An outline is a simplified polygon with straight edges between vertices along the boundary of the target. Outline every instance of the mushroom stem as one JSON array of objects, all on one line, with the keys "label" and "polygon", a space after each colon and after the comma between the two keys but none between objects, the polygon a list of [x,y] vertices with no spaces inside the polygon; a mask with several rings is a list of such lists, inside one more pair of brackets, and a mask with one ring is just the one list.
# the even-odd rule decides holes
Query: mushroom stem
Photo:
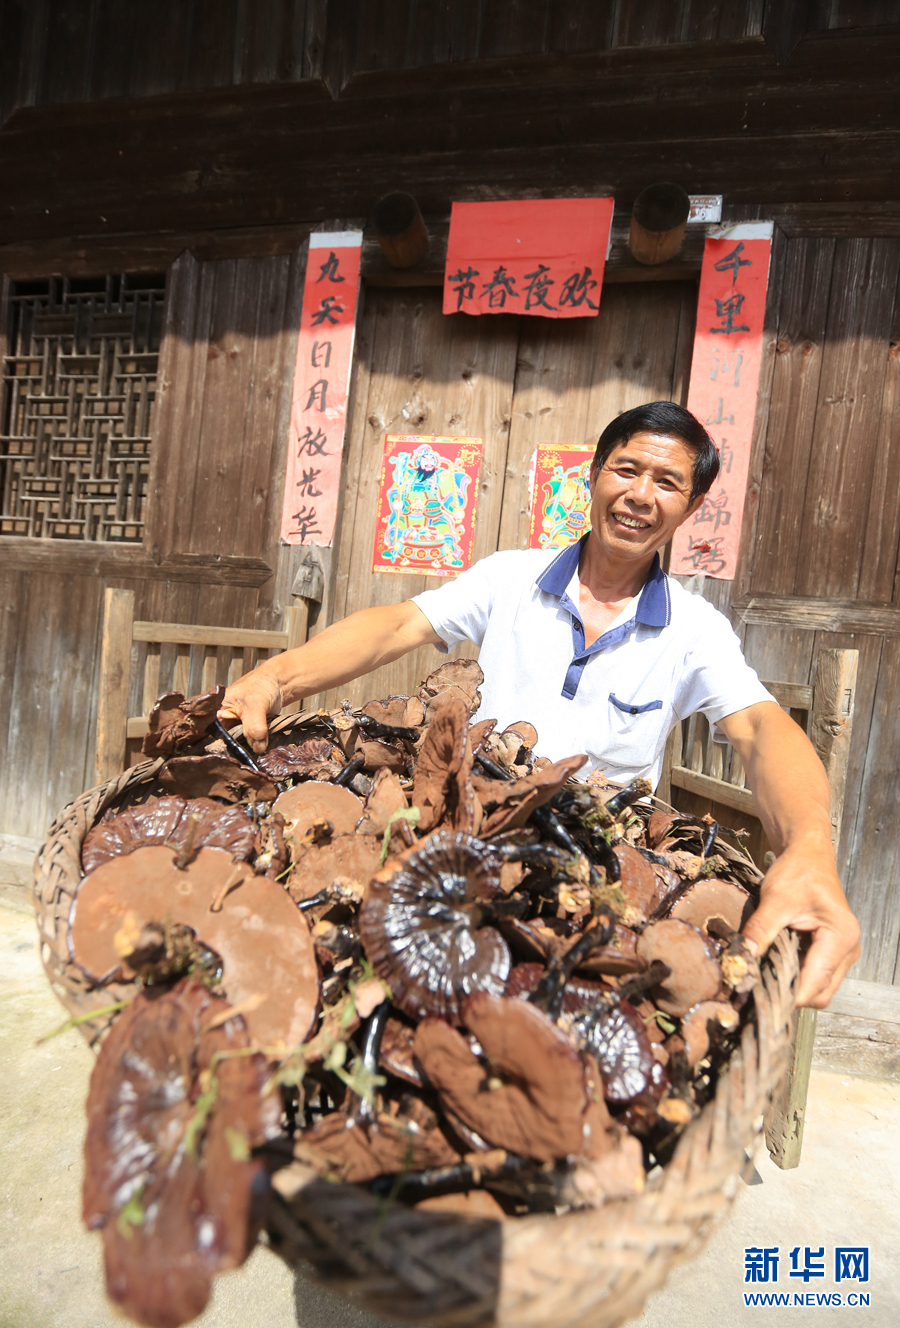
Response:
[{"label": "mushroom stem", "polygon": [[[377,1073],[382,1038],[389,1014],[390,1008],[389,1002],[385,998],[372,1014],[367,1025],[361,1055],[364,1069],[373,1076]],[[367,1123],[375,1119],[375,1110],[371,1101],[360,1095],[348,1114],[357,1123]]]},{"label": "mushroom stem", "polygon": [[617,999],[632,1003],[646,991],[664,981],[671,973],[671,967],[662,960],[657,959],[652,961],[646,971],[636,975],[620,985],[617,992]]},{"label": "mushroom stem", "polygon": [[701,856],[705,859],[709,856],[713,848],[718,832],[718,823],[714,820],[710,820],[703,831],[702,840]]},{"label": "mushroom stem", "polygon": [[223,741],[233,756],[258,774],[264,773],[246,750],[232,736],[224,727],[219,720],[215,718],[212,728]]},{"label": "mushroom stem", "polygon": [[639,777],[604,803],[605,811],[615,818],[623,811],[635,802],[652,793],[652,787],[647,779]]},{"label": "mushroom stem", "polygon": [[225,900],[230,891],[240,884],[243,878],[243,866],[237,866],[227,879],[209,907],[210,912],[216,913],[221,911]]},{"label": "mushroom stem", "polygon": [[505,1181],[520,1178],[523,1172],[535,1172],[535,1165],[533,1161],[514,1153],[506,1152],[503,1161],[493,1166],[482,1165],[477,1168],[466,1162],[414,1172],[408,1172],[403,1176],[398,1189],[395,1189],[396,1177],[388,1175],[376,1178],[370,1187],[377,1196],[391,1194],[400,1201],[412,1204],[428,1196],[467,1190],[486,1183]]},{"label": "mushroom stem", "polygon": [[355,757],[346,764],[330,782],[334,785],[343,786],[347,786],[358,773],[363,769],[364,763],[364,757]]},{"label": "mushroom stem", "polygon": [[612,910],[608,909],[597,915],[598,919],[595,925],[585,931],[560,959],[553,960],[528,1000],[546,1013],[548,1017],[555,1020],[561,1012],[565,986],[574,971],[593,949],[607,945],[614,934],[617,918]]},{"label": "mushroom stem", "polygon": [[413,742],[419,739],[419,730],[415,728],[394,726],[388,725],[362,712],[352,712],[349,708],[344,711],[351,720],[360,728],[365,730],[372,738],[381,739],[398,739]]}]

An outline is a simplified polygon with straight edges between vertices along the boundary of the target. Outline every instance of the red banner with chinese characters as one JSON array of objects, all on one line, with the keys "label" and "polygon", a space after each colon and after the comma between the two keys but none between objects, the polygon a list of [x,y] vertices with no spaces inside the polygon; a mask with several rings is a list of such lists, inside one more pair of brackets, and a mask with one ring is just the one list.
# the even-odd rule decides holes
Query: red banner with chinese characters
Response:
[{"label": "red banner with chinese characters", "polygon": [[556,318],[597,316],[603,275],[608,248],[614,201],[610,198],[528,200],[452,204],[444,284],[443,313],[462,312],[473,314],[522,313]]},{"label": "red banner with chinese characters", "polygon": [[531,509],[528,547],[548,550],[563,548],[575,542],[590,529],[590,507],[589,472],[595,451],[595,444],[543,444],[538,445],[532,462]]},{"label": "red banner with chinese characters", "polygon": [[339,495],[341,461],[352,360],[359,284],[362,231],[315,233],[310,236],[292,404],[281,536],[286,543],[329,545],[333,535]]},{"label": "red banner with chinese characters", "polygon": [[373,558],[373,571],[446,577],[454,577],[471,566],[474,523],[483,442],[478,438],[391,435],[385,437]]},{"label": "red banner with chinese characters", "polygon": [[675,532],[669,572],[683,576],[701,572],[714,578],[731,579],[735,576],[756,406],[771,244],[772,224],[764,222],[733,226],[724,235],[706,239],[701,277],[687,408],[705,425],[719,450],[720,473],[699,509]]}]

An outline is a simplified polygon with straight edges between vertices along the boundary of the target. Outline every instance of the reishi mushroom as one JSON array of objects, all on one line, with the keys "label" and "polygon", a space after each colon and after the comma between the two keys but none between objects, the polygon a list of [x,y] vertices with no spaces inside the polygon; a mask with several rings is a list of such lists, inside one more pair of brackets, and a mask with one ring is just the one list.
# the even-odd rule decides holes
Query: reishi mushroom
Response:
[{"label": "reishi mushroom", "polygon": [[696,927],[679,919],[667,919],[648,926],[637,941],[636,952],[649,965],[660,960],[670,969],[670,973],[651,994],[660,1010],[669,1015],[682,1016],[698,1002],[716,997],[722,989],[722,973],[710,943]]},{"label": "reishi mushroom", "polygon": [[91,1076],[87,1105],[83,1214],[87,1227],[103,1231],[107,1292],[118,1309],[149,1328],[175,1328],[199,1314],[208,1301],[213,1273],[241,1265],[252,1247],[261,1221],[256,1198],[266,1190],[263,1163],[252,1159],[251,1149],[278,1134],[280,1105],[277,1093],[264,1091],[269,1072],[264,1056],[244,1054],[250,1043],[239,1016],[229,1017],[229,1003],[188,979],[162,994],[141,992],[115,1022],[101,1048]]},{"label": "reishi mushroom", "polygon": [[364,809],[362,801],[348,789],[333,784],[311,781],[296,786],[279,795],[272,810],[281,813],[292,826],[295,841],[307,834],[315,821],[325,820],[331,823],[333,834],[343,834],[352,832],[362,816]]},{"label": "reishi mushroom", "polygon": [[390,860],[372,881],[360,912],[360,931],[367,956],[392,993],[395,1005],[417,1019],[433,1013],[455,1020],[462,1001],[476,990],[501,993],[511,964],[507,944],[493,927],[479,925],[483,920],[482,902],[492,899],[499,891],[499,861],[482,842],[460,832],[440,831],[398,859]]},{"label": "reishi mushroom", "polygon": [[223,961],[222,987],[232,1006],[242,1006],[250,1035],[259,1047],[296,1046],[309,1035],[319,1004],[318,979],[312,941],[306,921],[279,884],[255,873],[247,864],[235,865],[224,851],[205,847],[183,869],[176,867],[171,850],[161,847],[147,847],[105,863],[83,878],[74,896],[69,923],[69,947],[76,964],[98,985],[119,977],[125,980],[135,976],[127,958],[146,923],[171,921],[191,928]]},{"label": "reishi mushroom", "polygon": [[87,832],[82,848],[82,864],[85,874],[116,856],[129,853],[140,847],[165,844],[190,856],[202,847],[215,847],[227,850],[235,860],[247,860],[253,853],[256,828],[244,809],[237,806],[225,807],[209,798],[195,798],[188,801],[180,796],[160,798],[141,805],[126,808],[115,814],[111,812]]},{"label": "reishi mushroom", "polygon": [[256,800],[269,801],[277,797],[277,788],[272,780],[250,769],[233,757],[214,755],[175,757],[168,759],[158,776],[159,783],[170,793],[181,795],[187,798],[218,797],[233,803],[242,801],[251,796]]}]

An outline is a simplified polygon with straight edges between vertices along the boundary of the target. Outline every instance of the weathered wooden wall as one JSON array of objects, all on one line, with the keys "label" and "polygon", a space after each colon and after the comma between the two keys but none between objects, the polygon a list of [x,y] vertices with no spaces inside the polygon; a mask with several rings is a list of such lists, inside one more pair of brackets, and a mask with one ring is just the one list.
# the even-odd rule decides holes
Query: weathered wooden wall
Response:
[{"label": "weathered wooden wall", "polygon": [[185,253],[170,270],[152,433],[154,444],[148,505],[146,547],[4,538],[0,547],[0,714],[0,827],[12,833],[39,838],[57,811],[92,781],[95,690],[101,606],[105,585],[134,589],[137,619],[248,627],[279,625],[285,588],[278,578],[281,493],[304,267],[302,255],[202,263]]},{"label": "weathered wooden wall", "polygon": [[[762,676],[800,683],[814,682],[817,651],[824,647],[857,648],[861,657],[838,867],[863,930],[863,958],[855,972],[864,980],[900,983],[900,858],[895,812],[900,762],[900,448],[900,242],[889,239],[788,239],[776,233],[759,408],[741,558],[735,583],[707,581],[703,593],[731,615],[748,658]],[[680,793],[679,804],[700,808],[702,802]]]}]

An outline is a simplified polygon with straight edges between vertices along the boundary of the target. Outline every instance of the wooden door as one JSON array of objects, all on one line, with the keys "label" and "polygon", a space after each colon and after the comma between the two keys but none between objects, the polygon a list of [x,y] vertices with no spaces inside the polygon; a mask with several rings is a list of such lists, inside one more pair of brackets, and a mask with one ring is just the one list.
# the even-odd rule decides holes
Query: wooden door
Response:
[{"label": "wooden door", "polygon": [[[528,530],[528,472],[532,453],[537,443],[594,440],[611,418],[634,405],[660,398],[682,400],[692,344],[696,289],[692,282],[610,284],[604,291],[598,318],[563,321],[506,316],[442,315],[440,290],[428,288],[368,291],[361,324],[358,368],[330,622],[366,606],[394,603],[441,584],[440,579],[371,571],[383,440],[387,432],[481,436],[484,443],[473,551],[475,560],[500,549],[527,547]],[[446,658],[429,646],[327,694],[325,705],[414,691],[423,677]],[[454,655],[476,655],[475,646],[462,644]]]}]

